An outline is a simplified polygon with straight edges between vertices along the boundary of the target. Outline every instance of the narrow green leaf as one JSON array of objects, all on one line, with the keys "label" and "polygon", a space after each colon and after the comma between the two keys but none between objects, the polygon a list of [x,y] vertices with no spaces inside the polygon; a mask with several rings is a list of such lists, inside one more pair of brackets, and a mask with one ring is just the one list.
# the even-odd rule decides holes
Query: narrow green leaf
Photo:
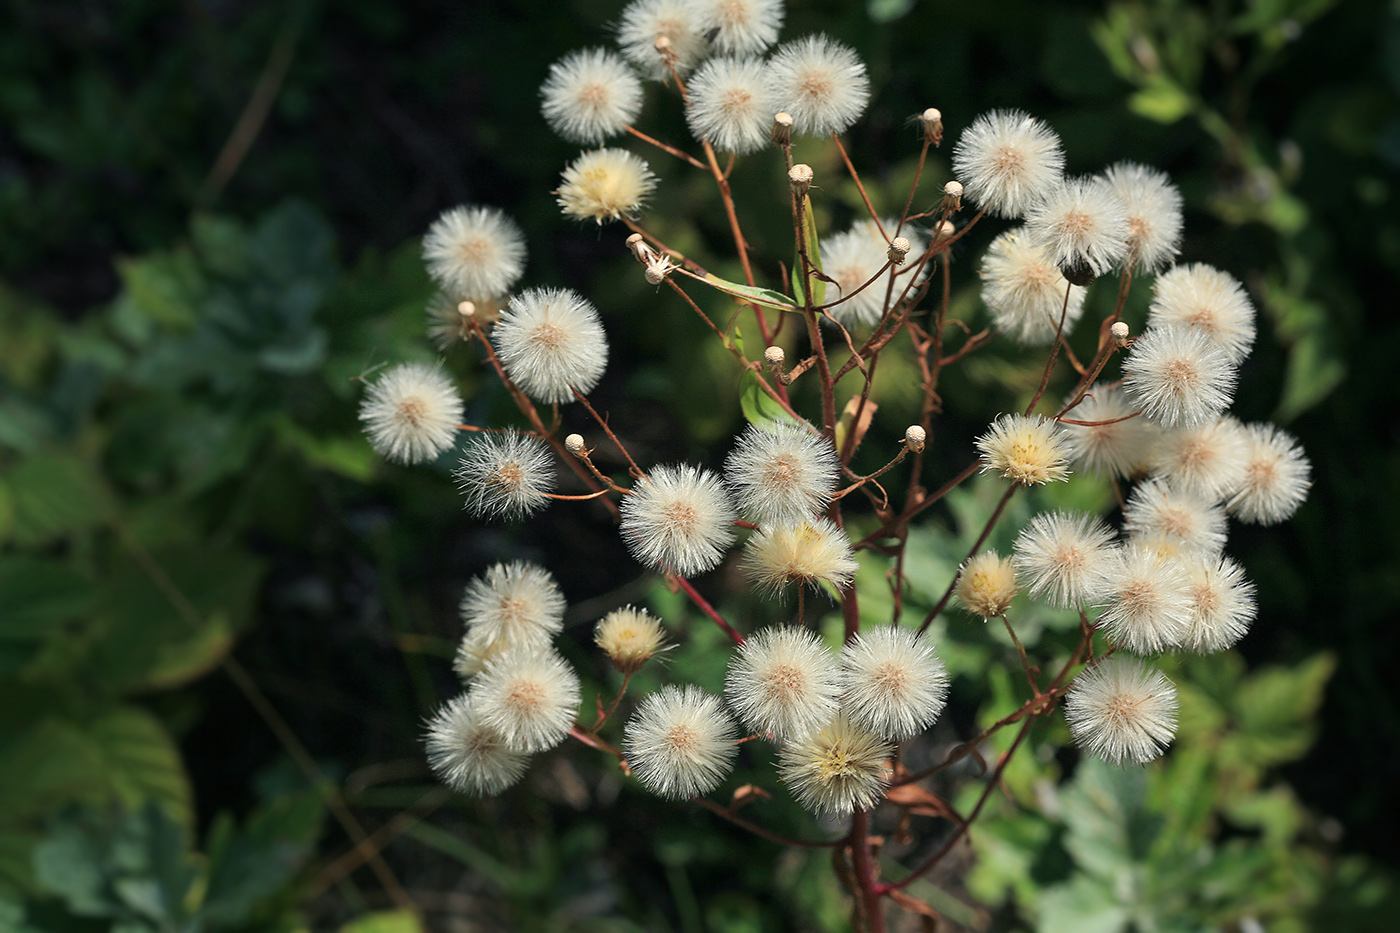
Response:
[{"label": "narrow green leaf", "polygon": [[788,418],[787,412],[763,390],[755,373],[747,369],[741,376],[740,401],[742,412],[749,423],[760,426]]},{"label": "narrow green leaf", "polygon": [[708,284],[739,299],[784,311],[798,311],[801,309],[788,297],[770,289],[744,285],[722,279],[708,272],[703,280]]}]

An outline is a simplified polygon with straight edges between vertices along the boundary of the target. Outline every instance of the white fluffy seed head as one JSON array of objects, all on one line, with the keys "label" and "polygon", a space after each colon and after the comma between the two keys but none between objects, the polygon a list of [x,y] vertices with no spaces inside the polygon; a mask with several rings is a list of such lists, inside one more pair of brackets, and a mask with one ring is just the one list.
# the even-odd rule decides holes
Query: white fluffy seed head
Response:
[{"label": "white fluffy seed head", "polygon": [[528,289],[513,298],[493,333],[497,351],[507,375],[532,399],[546,403],[562,403],[574,400],[573,389],[584,395],[596,386],[606,368],[608,348],[600,318],[593,305],[571,289]]},{"label": "white fluffy seed head", "polygon": [[431,225],[423,240],[423,256],[430,276],[448,293],[456,298],[480,302],[502,298],[523,272],[526,255],[524,236],[517,224],[497,208],[460,206],[444,211]]},{"label": "white fluffy seed head", "polygon": [[687,121],[693,135],[698,139],[708,139],[719,151],[740,154],[752,153],[769,144],[774,107],[768,93],[766,64],[760,58],[712,58],[703,64],[687,82],[689,101]]},{"label": "white fluffy seed head", "polygon": [[1226,353],[1210,338],[1196,329],[1177,326],[1148,328],[1133,344],[1122,364],[1124,388],[1131,402],[1139,407],[1146,417],[1168,428],[1197,426],[1214,419],[1231,404],[1237,377],[1237,368]]},{"label": "white fluffy seed head", "polygon": [[738,728],[718,698],[692,685],[683,687],[667,686],[645,698],[625,728],[623,750],[633,775],[651,792],[670,799],[687,799],[707,793],[718,786],[732,769],[737,750]]},{"label": "white fluffy seed head", "polygon": [[583,153],[565,168],[557,195],[557,201],[565,215],[581,220],[592,220],[597,223],[635,217],[655,187],[657,180],[645,160],[625,149],[604,148]]},{"label": "white fluffy seed head", "polygon": [[461,694],[443,705],[427,725],[425,743],[429,764],[438,777],[458,792],[474,796],[499,793],[520,780],[528,762],[528,755],[520,749],[511,747],[499,730],[483,724],[475,708],[472,694]]},{"label": "white fluffy seed head", "polygon": [[842,708],[853,723],[890,741],[903,741],[923,732],[935,721],[945,704],[949,688],[949,679],[945,668],[926,637],[912,630],[882,625],[868,628],[846,644],[842,652]]},{"label": "white fluffy seed head", "polygon": [[1182,227],[1182,199],[1178,191],[1165,174],[1155,169],[1123,161],[1107,169],[1104,178],[1123,203],[1128,224],[1126,264],[1138,271],[1154,272],[1168,265],[1179,252]]},{"label": "white fluffy seed head", "polygon": [[813,518],[825,509],[837,484],[839,473],[839,458],[831,442],[808,425],[776,420],[765,425],[750,425],[741,436],[725,463],[725,480],[743,514],[762,527],[793,524]]},{"label": "white fluffy seed head", "polygon": [[1178,543],[1183,551],[1209,555],[1221,553],[1226,543],[1226,518],[1224,509],[1212,499],[1173,486],[1162,478],[1152,478],[1140,483],[1129,497],[1124,510],[1124,528],[1133,538],[1159,536]]},{"label": "white fluffy seed head", "polygon": [[841,590],[849,586],[858,567],[847,536],[831,520],[822,518],[786,525],[780,524],[767,527],[750,537],[746,547],[744,565],[749,577],[759,589],[775,594],[781,592],[788,584],[807,585],[818,589],[823,583]]},{"label": "white fluffy seed head", "polygon": [[720,54],[749,55],[760,53],[776,41],[784,19],[784,8],[782,0],[692,0],[699,13],[702,29],[710,38],[714,50]]},{"label": "white fluffy seed head", "polygon": [[411,362],[391,367],[369,386],[360,408],[359,417],[371,445],[380,455],[393,462],[414,463],[432,460],[455,444],[457,427],[463,418],[463,403],[450,379],[442,372],[440,366]]},{"label": "white fluffy seed head", "polygon": [[732,656],[726,678],[725,692],[729,703],[744,724],[759,734],[771,734],[780,741],[800,738],[822,727],[837,713],[840,688],[840,672],[836,659],[816,635],[809,630],[792,627],[770,627],[751,636]]},{"label": "white fluffy seed head", "polygon": [[1158,276],[1153,285],[1153,296],[1148,315],[1148,327],[1184,327],[1201,333],[1236,365],[1247,357],[1256,336],[1253,307],[1242,285],[1231,275],[1206,264],[1175,266]]},{"label": "white fluffy seed head", "polygon": [[578,677],[563,659],[551,651],[512,648],[493,658],[476,678],[471,693],[482,724],[499,732],[508,746],[530,753],[544,752],[561,742],[574,722],[580,699],[580,687]]},{"label": "white fluffy seed head", "polygon": [[624,57],[648,78],[662,80],[668,78],[670,73],[658,48],[658,40],[665,40],[666,49],[675,57],[675,69],[681,76],[687,73],[708,53],[709,43],[705,35],[706,29],[700,11],[692,0],[634,0],[623,9],[617,29],[617,40]]},{"label": "white fluffy seed head", "polygon": [[722,482],[712,473],[691,464],[655,467],[643,478],[621,502],[621,531],[634,558],[653,569],[688,577],[710,570],[719,564],[734,536],[732,525],[736,515]]},{"label": "white fluffy seed head", "polygon": [[1039,415],[1013,414],[1000,415],[985,434],[976,439],[975,445],[983,459],[982,472],[994,471],[1020,485],[1033,485],[1056,481],[1067,481],[1069,458],[1068,438],[1053,420]]},{"label": "white fluffy seed head", "polygon": [[1149,463],[1150,473],[1165,479],[1177,488],[1196,495],[1213,503],[1228,498],[1245,482],[1248,466],[1248,446],[1245,432],[1239,422],[1228,416],[1197,427],[1162,432],[1153,447]]},{"label": "white fluffy seed head", "polygon": [[1179,647],[1203,654],[1224,650],[1234,645],[1245,635],[1257,612],[1254,586],[1246,578],[1242,567],[1227,556],[1202,555],[1188,561],[1189,587],[1192,603],[1189,630]]},{"label": "white fluffy seed head", "polygon": [[594,629],[594,642],[601,648],[618,671],[625,674],[633,673],[641,668],[649,660],[668,648],[664,643],[665,635],[660,623],[646,612],[629,606],[612,612],[599,620]]},{"label": "white fluffy seed head", "polygon": [[872,809],[880,800],[890,777],[888,760],[894,750],[875,733],[857,726],[841,713],[820,729],[784,746],[779,755],[779,776],[804,808],[819,814],[840,815]]},{"label": "white fluffy seed head", "polygon": [[820,33],[783,44],[775,50],[769,61],[769,89],[775,107],[791,115],[795,132],[807,135],[822,136],[847,130],[864,112],[869,99],[870,85],[865,65],[852,49]]},{"label": "white fluffy seed head", "polygon": [[969,611],[986,619],[998,617],[1005,613],[1018,592],[1017,576],[1012,561],[1001,556],[995,550],[987,550],[971,557],[960,567],[954,590],[954,597]]},{"label": "white fluffy seed head", "polygon": [[465,500],[467,511],[475,516],[517,519],[534,512],[547,505],[556,483],[553,459],[549,446],[543,440],[515,431],[501,433],[479,432],[467,445],[454,475]]},{"label": "white fluffy seed head", "polygon": [[[845,299],[827,310],[828,318],[849,329],[858,326],[874,326],[884,314],[890,281],[890,271],[867,286],[867,282],[888,265],[890,247],[879,228],[871,219],[855,222],[850,229],[826,238],[821,245],[823,273],[835,282],[835,292],[828,291],[827,300]],[[921,255],[929,243],[927,236],[916,228],[906,225],[902,238],[910,242],[905,254]],[[891,298],[898,298],[907,278],[897,278]],[[882,221],[886,230],[893,230],[898,224],[891,217]]]},{"label": "white fluffy seed head", "polygon": [[1112,656],[1077,676],[1065,699],[1066,718],[1075,743],[1090,754],[1117,766],[1129,761],[1142,764],[1159,757],[1176,733],[1178,699],[1175,687],[1165,675],[1140,660]]},{"label": "white fluffy seed head", "polygon": [[600,48],[573,51],[551,66],[548,77],[540,89],[543,115],[552,129],[566,140],[583,145],[596,145],[621,132],[637,118],[643,103],[641,83],[633,69],[614,52]]},{"label": "white fluffy seed head", "polygon": [[546,644],[561,630],[567,604],[552,575],[537,565],[518,561],[494,564],[468,584],[460,604],[460,614],[468,629],[469,636],[473,634],[498,648]]},{"label": "white fluffy seed head", "polygon": [[1243,476],[1227,503],[1227,509],[1242,521],[1270,525],[1288,519],[1305,500],[1310,484],[1311,464],[1293,437],[1271,424],[1255,423],[1244,426]]},{"label": "white fluffy seed head", "polygon": [[1160,426],[1136,414],[1138,410],[1128,399],[1120,385],[1099,383],[1093,386],[1083,399],[1065,414],[1065,418],[1086,424],[1060,423],[1069,437],[1070,458],[1077,467],[1111,477],[1126,478],[1145,472],[1152,447],[1161,432]]},{"label": "white fluffy seed head", "polygon": [[1053,512],[1037,515],[1019,535],[1013,547],[1013,562],[1020,578],[1032,596],[1062,609],[1096,605],[1102,602],[1110,588],[1110,573],[1114,570],[1117,549],[1112,530],[1098,518],[1086,513]]},{"label": "white fluffy seed head", "polygon": [[1181,643],[1189,633],[1191,610],[1190,582],[1183,557],[1165,552],[1150,542],[1131,541],[1116,553],[1108,578],[1109,602],[1097,621],[1114,643],[1138,654],[1155,654]]},{"label": "white fluffy seed head", "polygon": [[1035,201],[1049,193],[1061,180],[1065,157],[1058,135],[1041,121],[1019,110],[999,110],[980,115],[961,135],[953,153],[953,171],[963,184],[965,198],[994,216],[1011,219],[1021,217]]},{"label": "white fluffy seed head", "polygon": [[1043,247],[1053,262],[1062,270],[1087,269],[1095,276],[1107,274],[1127,256],[1129,227],[1124,204],[1108,181],[1097,178],[1071,178],[1050,189],[1027,210],[1025,228],[1028,238]]},{"label": "white fluffy seed head", "polygon": [[1047,345],[1055,339],[1063,315],[1063,332],[1068,335],[1082,315],[1085,291],[1083,287],[1070,285],[1046,248],[1027,235],[1024,226],[1001,233],[986,250],[978,273],[983,282],[981,296],[997,329],[1023,345]]}]

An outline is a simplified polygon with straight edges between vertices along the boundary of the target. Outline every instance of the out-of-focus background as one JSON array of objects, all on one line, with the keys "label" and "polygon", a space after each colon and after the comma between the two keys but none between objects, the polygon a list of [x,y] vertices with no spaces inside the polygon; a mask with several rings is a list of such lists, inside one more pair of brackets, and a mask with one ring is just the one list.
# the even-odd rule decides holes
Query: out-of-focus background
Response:
[{"label": "out-of-focus background", "polygon": [[[741,424],[734,372],[687,311],[646,285],[621,246],[626,230],[564,221],[550,193],[575,149],[553,137],[539,116],[537,91],[550,63],[575,47],[608,44],[620,2],[492,3],[9,0],[0,11],[0,930],[843,930],[847,909],[826,855],[780,850],[691,807],[661,804],[577,745],[540,757],[521,785],[492,800],[468,800],[439,789],[422,760],[421,723],[455,691],[456,603],[467,581],[498,559],[536,559],[557,576],[572,606],[561,649],[583,672],[586,700],[617,683],[588,642],[592,620],[626,601],[651,606],[687,641],[660,679],[721,680],[725,657],[716,634],[628,558],[596,507],[556,507],[526,524],[486,526],[465,516],[444,463],[411,469],[382,464],[355,421],[363,377],[385,362],[431,358],[419,237],[439,211],[462,202],[498,205],[517,219],[530,239],[526,284],[578,287],[602,309],[614,356],[596,398],[646,461],[720,461]],[[856,48],[870,67],[874,99],[848,143],[875,196],[897,211],[918,151],[909,115],[939,106],[949,135],[925,171],[941,185],[956,134],[982,110],[1016,106],[1044,118],[1063,136],[1072,173],[1130,158],[1168,171],[1186,197],[1186,260],[1211,262],[1242,279],[1257,307],[1261,333],[1233,411],[1296,433],[1314,464],[1308,504],[1285,526],[1233,528],[1230,549],[1259,587],[1260,619],[1238,650],[1206,661],[1169,660],[1188,702],[1176,753],[1142,774],[1076,765],[1073,753],[1026,757],[954,866],[915,892],[954,929],[1392,929],[1396,839],[1382,821],[1400,777],[1395,671],[1400,579],[1400,460],[1396,448],[1400,10],[1379,0],[1127,1],[1094,4],[865,1],[790,4],[784,40],[820,29]],[[1009,403],[1027,390],[1014,348],[999,345],[944,383],[949,417],[935,434],[930,476],[964,464],[990,398]],[[941,734],[952,744],[1015,694],[1004,645],[967,618],[948,623],[955,694]],[[632,143],[663,178],[650,224],[695,255],[722,256],[727,229],[704,180]],[[781,175],[770,152],[735,174],[763,269],[788,258]],[[915,548],[941,590],[991,487],[974,484]],[[508,423],[510,402],[461,347],[448,352],[475,423]],[[829,150],[810,146],[823,219],[848,222],[859,202]],[[656,136],[690,145],[676,100],[653,85],[641,122]],[[762,819],[806,839],[822,831],[748,758],[752,778],[779,794]],[[900,437],[912,403],[894,374],[872,437]],[[761,616],[724,571],[701,586],[736,612]],[[975,275],[955,257],[956,309],[977,323]],[[937,841],[943,823],[917,817],[912,834]]]}]

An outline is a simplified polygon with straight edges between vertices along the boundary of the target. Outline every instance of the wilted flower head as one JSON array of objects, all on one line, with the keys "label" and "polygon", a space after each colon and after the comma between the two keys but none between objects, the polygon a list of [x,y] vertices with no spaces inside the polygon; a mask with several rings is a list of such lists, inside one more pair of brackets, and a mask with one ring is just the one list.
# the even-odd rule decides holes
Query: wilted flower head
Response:
[{"label": "wilted flower head", "polygon": [[852,49],[821,34],[815,34],[783,44],[776,49],[769,61],[770,94],[776,108],[791,115],[795,133],[822,136],[845,131],[862,115],[868,102],[870,87],[865,65]]},{"label": "wilted flower head", "polygon": [[1228,510],[1243,521],[1268,525],[1280,522],[1291,516],[1305,499],[1310,485],[1310,463],[1292,436],[1270,424],[1257,423],[1244,426],[1243,477],[1227,503]]},{"label": "wilted flower head", "polygon": [[971,557],[960,568],[953,594],[968,611],[987,619],[998,617],[1006,612],[1018,591],[1016,574],[1012,561],[1001,556],[994,550],[987,550]]},{"label": "wilted flower head", "polygon": [[734,535],[732,525],[735,515],[722,483],[713,473],[691,465],[654,467],[621,502],[621,531],[634,557],[640,562],[658,570],[688,577],[711,569],[719,564]]},{"label": "wilted flower head", "polygon": [[1139,271],[1157,271],[1172,261],[1180,247],[1182,223],[1182,198],[1165,173],[1135,163],[1123,162],[1110,167],[1104,175],[1106,181],[1123,203],[1128,223],[1128,241],[1127,263]]},{"label": "wilted flower head", "polygon": [[658,621],[646,612],[629,606],[609,613],[596,624],[594,632],[594,641],[604,651],[615,668],[624,674],[636,672],[650,659],[666,649],[663,630]]},{"label": "wilted flower head", "polygon": [[455,444],[457,427],[463,416],[463,403],[450,379],[443,374],[439,366],[410,362],[392,367],[370,385],[360,408],[359,417],[372,447],[389,461],[412,463],[432,460]]},{"label": "wilted flower head", "polygon": [[996,217],[1019,218],[1038,199],[1048,194],[1061,180],[1064,158],[1059,136],[1041,121],[1019,110],[998,110],[981,115],[962,133],[953,153],[953,173],[964,184],[964,198]]},{"label": "wilted flower head", "polygon": [[497,208],[459,206],[443,212],[430,227],[423,240],[423,255],[429,274],[444,290],[460,299],[482,301],[502,297],[522,273],[526,256],[524,237],[517,224]]},{"label": "wilted flower head", "polygon": [[474,706],[472,694],[462,694],[447,702],[428,723],[426,739],[427,756],[432,769],[441,779],[458,792],[471,795],[496,794],[513,784],[523,775],[529,756],[523,751],[508,744],[499,730],[483,724]]},{"label": "wilted flower head", "polygon": [[738,728],[718,698],[692,685],[683,687],[667,686],[645,698],[625,728],[624,752],[632,772],[644,786],[660,796],[673,799],[692,798],[711,791],[720,784],[732,768],[737,752]]},{"label": "wilted flower head", "polygon": [[998,417],[987,432],[974,442],[983,459],[982,471],[994,471],[1020,485],[1042,484],[1053,481],[1066,481],[1069,475],[1067,438],[1051,419],[1038,415],[1005,414]]},{"label": "wilted flower head", "polygon": [[708,139],[719,151],[746,154],[763,148],[770,143],[770,131],[775,109],[768,95],[766,66],[761,58],[715,58],[704,63],[687,82],[689,97],[687,120],[692,133],[698,139]]},{"label": "wilted flower head", "polygon": [[822,728],[784,746],[779,755],[779,776],[804,808],[819,814],[842,815],[871,809],[879,802],[890,775],[888,760],[893,751],[878,735],[851,722],[844,714],[839,714]]},{"label": "wilted flower head", "polygon": [[583,153],[565,168],[556,198],[564,214],[583,220],[593,220],[599,223],[635,216],[656,185],[656,179],[645,160],[626,149],[604,148]]},{"label": "wilted flower head", "polygon": [[771,627],[752,635],[732,656],[727,674],[725,692],[730,704],[744,724],[761,734],[771,733],[780,741],[800,737],[819,728],[837,713],[840,675],[836,659],[816,635],[809,630],[792,627]]},{"label": "wilted flower head", "polygon": [[1145,416],[1167,428],[1196,426],[1218,417],[1232,402],[1237,370],[1229,356],[1206,335],[1194,328],[1169,326],[1149,329],[1136,339],[1122,365],[1124,388],[1130,400],[1142,410]]},{"label": "wilted flower head", "polygon": [[709,45],[705,35],[706,27],[700,10],[692,0],[634,0],[623,9],[616,36],[623,55],[645,75],[653,79],[664,79],[670,74],[657,47],[657,41],[664,38],[675,59],[674,66],[679,74],[684,75],[707,53]]},{"label": "wilted flower head", "polygon": [[1027,345],[1045,345],[1054,340],[1063,320],[1063,333],[1068,334],[1082,314],[1085,288],[1068,284],[1047,248],[1027,235],[1024,226],[1001,233],[990,245],[983,257],[979,275],[983,282],[981,296],[997,328],[1019,343]]},{"label": "wilted flower head", "polygon": [[1071,178],[1050,189],[1025,211],[1027,237],[1045,249],[1053,262],[1072,280],[1084,284],[1069,270],[1087,271],[1094,276],[1104,275],[1118,265],[1127,253],[1128,222],[1122,201],[1107,181],[1095,178]]},{"label": "wilted flower head", "polygon": [[699,14],[702,31],[710,35],[713,47],[718,53],[731,55],[760,53],[776,41],[784,19],[783,0],[693,0]]},{"label": "wilted flower head", "polygon": [[1209,343],[1222,351],[1237,366],[1248,354],[1255,338],[1254,309],[1242,285],[1231,275],[1206,264],[1175,266],[1158,276],[1153,287],[1154,296],[1149,309],[1148,324],[1150,328],[1183,327],[1203,334]]},{"label": "wilted flower head", "polygon": [[551,451],[543,440],[515,431],[501,433],[481,432],[467,445],[454,475],[465,498],[467,511],[476,516],[501,516],[508,519],[523,517],[547,505],[556,482]]},{"label": "wilted flower head", "polygon": [[1082,607],[1099,603],[1107,591],[1116,552],[1113,532],[1102,521],[1086,513],[1052,512],[1037,515],[1018,537],[1013,548],[1013,563],[1032,596],[1060,608]]},{"label": "wilted flower head", "polygon": [[901,741],[913,737],[930,726],[942,710],[949,690],[949,677],[926,636],[913,630],[883,625],[867,628],[844,646],[841,657],[842,662],[843,710],[853,723],[889,740]]},{"label": "wilted flower head", "polygon": [[762,527],[799,522],[813,517],[824,510],[838,481],[839,460],[832,443],[807,425],[778,420],[765,425],[750,425],[743,434],[725,462],[725,481],[732,491],[742,512]]},{"label": "wilted flower head", "polygon": [[643,102],[642,88],[636,73],[615,53],[599,47],[571,52],[550,67],[549,75],[540,89],[543,113],[551,128],[566,140],[583,145],[597,144],[621,132],[636,119]]},{"label": "wilted flower head", "polygon": [[577,676],[564,660],[552,651],[512,648],[492,659],[476,679],[471,692],[475,708],[483,725],[498,731],[508,746],[530,753],[545,751],[562,741],[573,724],[580,697],[580,688]]},{"label": "wilted flower head", "polygon": [[572,401],[574,388],[583,395],[596,386],[606,367],[608,349],[600,318],[595,308],[575,291],[567,289],[529,289],[513,298],[494,331],[496,348],[507,374],[527,395],[539,402],[556,403]]},{"label": "wilted flower head", "polygon": [[1177,690],[1165,675],[1141,661],[1112,656],[1078,675],[1065,699],[1066,718],[1074,741],[1090,754],[1116,765],[1131,761],[1142,764],[1159,756],[1175,735],[1178,704]]},{"label": "wilted flower head", "polygon": [[749,575],[760,588],[776,593],[791,583],[815,585],[826,584],[842,590],[847,587],[858,568],[847,536],[830,519],[814,519],[789,525],[777,524],[765,528],[752,536],[747,545],[744,563]]}]

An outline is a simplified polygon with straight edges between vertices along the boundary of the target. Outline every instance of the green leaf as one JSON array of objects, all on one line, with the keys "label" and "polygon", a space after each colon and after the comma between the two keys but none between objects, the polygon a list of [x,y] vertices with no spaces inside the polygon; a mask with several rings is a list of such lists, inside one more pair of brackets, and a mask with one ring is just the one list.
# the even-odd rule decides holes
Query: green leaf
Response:
[{"label": "green leaf", "polygon": [[711,273],[707,273],[702,280],[708,284],[741,300],[780,310],[793,312],[802,310],[791,298],[773,290],[754,286],[743,285],[719,278]]},{"label": "green leaf", "polygon": [[312,853],[321,828],[324,812],[323,797],[318,791],[277,795],[254,811],[241,829],[236,829],[231,818],[221,813],[211,829],[208,842],[209,880],[200,917],[214,926],[244,926],[260,904],[294,883]]},{"label": "green leaf", "polygon": [[378,912],[367,914],[341,927],[339,933],[421,933],[423,928],[417,915],[412,910],[395,910]]},{"label": "green leaf", "polygon": [[1118,900],[1113,889],[1102,881],[1083,875],[1077,875],[1068,883],[1047,889],[1039,899],[1039,924],[1035,927],[1043,933],[1117,933],[1127,929],[1129,912]]},{"label": "green leaf", "polygon": [[1175,83],[1164,76],[1158,75],[1143,88],[1132,95],[1129,100],[1129,107],[1136,113],[1146,118],[1162,124],[1175,123],[1191,113],[1195,108],[1194,98]]},{"label": "green leaf", "polygon": [[22,546],[40,545],[73,532],[84,530],[102,521],[107,505],[106,491],[99,475],[91,465],[76,454],[62,451],[55,451],[25,459],[7,471],[3,478],[10,490],[13,510],[12,539]]},{"label": "green leaf", "polygon": [[764,391],[759,382],[756,374],[751,370],[746,370],[741,374],[740,397],[741,410],[749,423],[761,426],[784,420],[790,420],[789,416],[779,403]]},{"label": "green leaf", "polygon": [[[803,226],[803,234],[807,247],[808,257],[816,272],[822,271],[822,265],[818,231],[813,213],[810,195],[804,195]],[[806,292],[803,286],[803,264],[801,254],[795,250],[791,279],[793,294],[798,302],[803,302]],[[809,279],[810,283],[812,304],[819,306],[825,302],[826,281],[814,273]]]},{"label": "green leaf", "polygon": [[38,651],[42,643],[63,633],[65,623],[89,611],[94,604],[95,588],[89,580],[63,563],[17,556],[0,559],[0,628],[0,676],[16,670]]},{"label": "green leaf", "polygon": [[116,707],[87,725],[86,730],[104,777],[116,798],[128,807],[135,808],[143,801],[152,800],[162,804],[183,828],[189,829],[193,824],[192,795],[178,747],[163,725],[152,715],[138,706]]}]

